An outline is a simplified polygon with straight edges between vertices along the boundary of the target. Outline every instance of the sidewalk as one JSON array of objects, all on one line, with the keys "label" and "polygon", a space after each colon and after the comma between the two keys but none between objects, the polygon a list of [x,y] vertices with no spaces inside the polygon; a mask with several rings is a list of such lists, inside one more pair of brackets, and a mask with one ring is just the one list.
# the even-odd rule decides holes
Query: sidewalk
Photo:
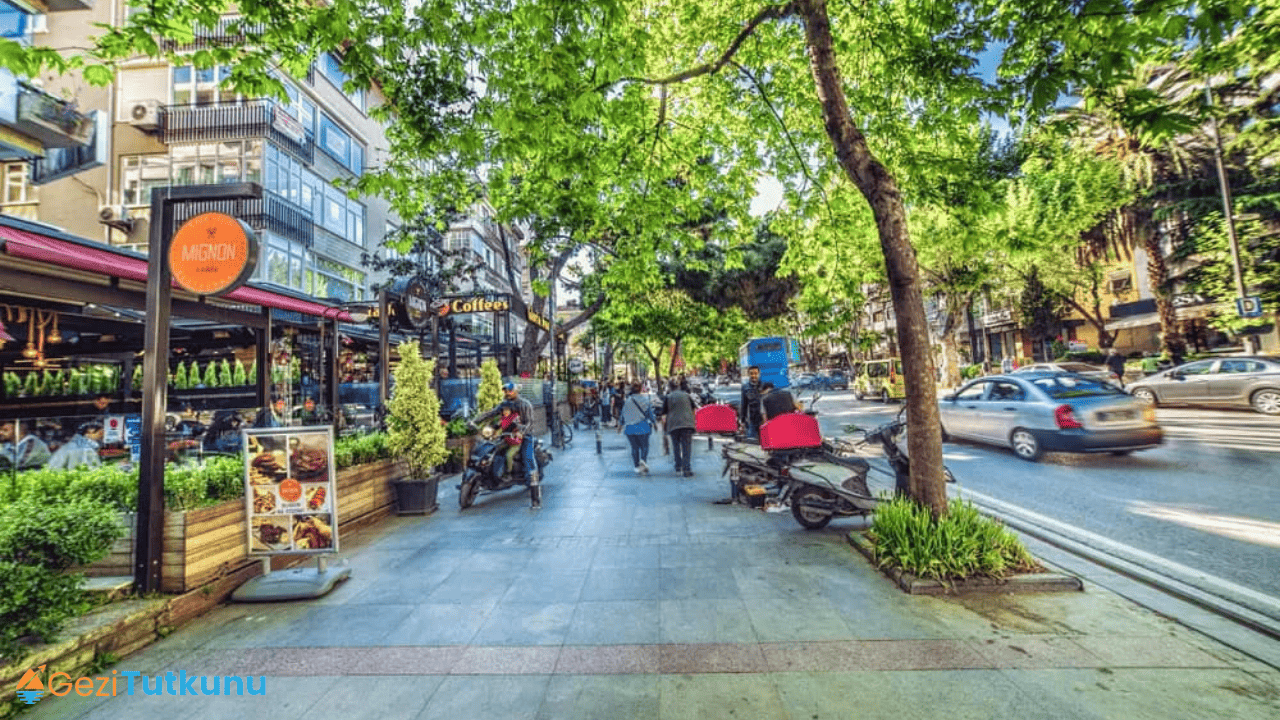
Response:
[{"label": "sidewalk", "polygon": [[786,514],[770,515],[713,501],[728,495],[718,450],[694,438],[694,478],[676,477],[655,435],[648,477],[633,474],[624,437],[606,429],[603,455],[596,455],[593,433],[585,431],[548,466],[542,510],[529,510],[527,492],[517,489],[480,497],[473,508],[459,513],[454,486],[441,486],[439,512],[425,518],[393,518],[341,541],[354,577],[317,602],[225,606],[104,672],[214,676],[265,676],[264,696],[146,696],[45,698],[22,718],[225,718],[314,719],[705,718],[1270,718],[1280,716],[1280,672],[1087,583],[1085,593],[943,598],[905,596],[846,543],[845,535],[863,520],[838,520],[821,532],[805,532]]}]

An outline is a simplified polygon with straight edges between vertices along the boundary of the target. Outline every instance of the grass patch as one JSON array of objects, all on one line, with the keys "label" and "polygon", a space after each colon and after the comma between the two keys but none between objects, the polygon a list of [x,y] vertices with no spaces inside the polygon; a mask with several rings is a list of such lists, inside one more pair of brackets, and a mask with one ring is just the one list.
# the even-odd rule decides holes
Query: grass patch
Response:
[{"label": "grass patch", "polygon": [[879,505],[874,513],[873,525],[866,535],[874,546],[874,560],[879,568],[897,568],[920,577],[943,581],[980,577],[1002,578],[1017,573],[1043,571],[1018,538],[998,521],[981,515],[971,503],[956,499],[950,502],[947,515],[935,522],[928,508],[907,498],[894,498]]}]

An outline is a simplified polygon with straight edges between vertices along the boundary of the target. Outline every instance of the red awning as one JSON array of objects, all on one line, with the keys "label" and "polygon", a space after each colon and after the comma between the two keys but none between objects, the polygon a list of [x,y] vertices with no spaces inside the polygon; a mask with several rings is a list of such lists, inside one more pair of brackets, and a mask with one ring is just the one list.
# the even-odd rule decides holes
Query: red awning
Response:
[{"label": "red awning", "polygon": [[[14,228],[0,225],[0,240],[4,240],[5,254],[59,266],[142,282],[147,282],[148,261],[116,251],[106,246],[91,247]],[[246,285],[218,297],[228,300],[291,311],[324,318],[334,318],[346,322],[354,321],[346,310],[310,301],[303,300]]]}]

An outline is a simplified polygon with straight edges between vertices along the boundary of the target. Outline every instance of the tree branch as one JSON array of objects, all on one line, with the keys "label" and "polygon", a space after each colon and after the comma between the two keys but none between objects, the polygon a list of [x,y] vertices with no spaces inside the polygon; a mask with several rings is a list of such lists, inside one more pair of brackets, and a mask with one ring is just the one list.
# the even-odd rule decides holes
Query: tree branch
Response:
[{"label": "tree branch", "polygon": [[679,83],[698,77],[717,73],[729,63],[746,39],[750,37],[760,25],[768,21],[782,19],[795,14],[798,9],[794,0],[782,5],[764,7],[752,18],[747,23],[722,54],[714,61],[681,71],[663,78],[623,77],[596,87],[597,92],[606,90],[615,85],[627,82],[635,82],[652,85],[663,85]]}]

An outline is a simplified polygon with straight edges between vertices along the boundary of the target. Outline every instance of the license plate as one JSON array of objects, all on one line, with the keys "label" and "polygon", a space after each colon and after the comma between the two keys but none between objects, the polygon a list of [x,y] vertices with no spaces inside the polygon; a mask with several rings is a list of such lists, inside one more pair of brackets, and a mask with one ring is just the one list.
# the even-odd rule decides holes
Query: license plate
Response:
[{"label": "license plate", "polygon": [[1101,412],[1098,413],[1098,417],[1100,421],[1115,420],[1130,420],[1137,416],[1133,411],[1125,410],[1121,411]]}]

